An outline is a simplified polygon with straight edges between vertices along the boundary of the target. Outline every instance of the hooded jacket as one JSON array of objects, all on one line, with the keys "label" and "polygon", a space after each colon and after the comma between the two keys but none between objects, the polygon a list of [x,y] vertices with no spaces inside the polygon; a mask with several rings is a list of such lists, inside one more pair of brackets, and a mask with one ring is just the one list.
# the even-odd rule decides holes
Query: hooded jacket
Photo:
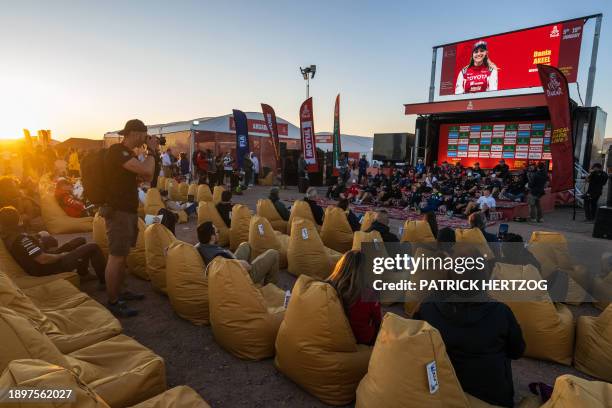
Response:
[{"label": "hooded jacket", "polygon": [[370,227],[367,232],[375,231],[379,232],[384,242],[400,242],[396,235],[390,232],[389,226],[383,224],[375,220]]}]

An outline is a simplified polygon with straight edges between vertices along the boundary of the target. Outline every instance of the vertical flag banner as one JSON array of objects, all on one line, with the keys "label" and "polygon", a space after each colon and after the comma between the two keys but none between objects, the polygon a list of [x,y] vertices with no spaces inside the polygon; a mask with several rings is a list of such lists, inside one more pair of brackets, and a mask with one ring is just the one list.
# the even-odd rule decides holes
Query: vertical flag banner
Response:
[{"label": "vertical flag banner", "polygon": [[316,144],[314,130],[314,119],[312,97],[310,97],[302,103],[300,110],[300,127],[302,143],[302,148],[307,167],[308,172],[318,172],[318,166],[316,158]]},{"label": "vertical flag banner", "polygon": [[25,143],[27,147],[32,147],[33,143],[30,132],[28,129],[23,129],[24,139]]},{"label": "vertical flag banner", "polygon": [[333,136],[332,135],[333,143],[333,165],[336,170],[341,166],[339,165],[340,155],[342,150],[341,146],[340,125],[340,94],[338,94],[335,101],[334,115],[334,119]]},{"label": "vertical flag banner", "polygon": [[44,147],[48,146],[47,145],[46,135],[44,130],[39,130],[37,131],[38,143]]},{"label": "vertical flag banner", "polygon": [[539,64],[538,71],[550,114],[552,131],[551,134],[551,150],[553,166],[551,185],[551,191],[556,192],[568,190],[574,188],[574,153],[571,126],[568,83],[566,78],[560,70],[552,66]]},{"label": "vertical flag banner", "polygon": [[267,129],[271,139],[272,147],[273,147],[276,166],[277,170],[280,166],[280,146],[278,128],[277,124],[277,120],[274,109],[269,105],[261,103],[261,105],[263,114]]},{"label": "vertical flag banner", "polygon": [[239,169],[243,167],[243,161],[244,155],[249,152],[248,128],[247,119],[245,113],[239,110],[233,110],[233,115],[235,124],[236,136],[236,161]]}]

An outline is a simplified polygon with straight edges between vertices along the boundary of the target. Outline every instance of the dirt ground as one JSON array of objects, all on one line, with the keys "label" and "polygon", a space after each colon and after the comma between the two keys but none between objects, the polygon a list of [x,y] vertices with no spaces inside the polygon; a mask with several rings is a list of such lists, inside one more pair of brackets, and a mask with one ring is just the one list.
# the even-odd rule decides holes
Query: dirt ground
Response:
[{"label": "dirt ground", "polygon": [[[167,297],[153,291],[150,283],[130,276],[129,283],[130,289],[146,294],[145,300],[131,303],[141,312],[137,317],[121,320],[125,333],[151,349],[165,359],[169,387],[184,384],[191,386],[213,407],[322,407],[326,406],[299,387],[274,368],[273,359],[257,362],[241,361],[222,349],[215,341],[211,328],[207,326],[196,326],[174,314]],[[589,378],[573,368],[553,363],[524,358],[512,363],[515,388],[518,400],[528,394],[528,384],[536,381],[552,384],[557,376],[568,373]],[[510,229],[521,234],[527,239],[532,230],[560,230],[570,236],[606,246],[609,242],[589,238],[592,225],[581,221],[571,221],[571,210],[562,209],[545,216],[546,222],[542,224],[510,223]],[[233,202],[247,204],[254,212],[257,199],[267,196],[267,188],[258,187],[248,191],[242,196],[235,196]],[[189,223],[177,225],[177,237],[185,242],[196,243],[195,219],[191,219]],[[105,303],[105,293],[97,289],[95,282],[86,282],[81,286],[84,290],[101,303]],[[589,306],[571,307],[575,316],[599,314],[597,310]],[[282,270],[280,287],[290,289],[296,279],[286,272]],[[294,188],[281,191],[281,199],[295,199],[301,197]],[[401,222],[393,219],[392,226],[396,232]],[[401,315],[403,309],[397,306],[389,309]],[[584,217],[580,213],[578,220]],[[71,236],[62,236],[62,240]]]}]

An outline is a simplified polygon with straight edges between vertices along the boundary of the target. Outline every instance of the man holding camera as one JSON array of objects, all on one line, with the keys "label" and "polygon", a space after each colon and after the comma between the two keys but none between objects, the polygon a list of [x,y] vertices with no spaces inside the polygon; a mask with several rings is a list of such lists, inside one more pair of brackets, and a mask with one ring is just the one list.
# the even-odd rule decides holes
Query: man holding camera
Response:
[{"label": "man holding camera", "polygon": [[[105,272],[108,301],[108,308],[116,315],[122,317],[135,316],[138,312],[128,306],[125,302],[131,300],[141,300],[145,296],[128,291],[121,292],[125,278],[127,257],[131,249],[136,243],[138,232],[138,186],[140,180],[149,181],[153,178],[155,170],[155,160],[154,155],[158,148],[158,138],[147,135],[147,128],[141,120],[135,119],[128,121],[119,134],[124,136],[123,141],[110,147],[106,153],[104,160],[104,170],[107,182],[107,203],[101,210],[101,215],[105,218],[108,241],[109,254]],[[146,144],[147,150],[147,155],[143,161],[139,161],[135,155],[133,149]]]}]

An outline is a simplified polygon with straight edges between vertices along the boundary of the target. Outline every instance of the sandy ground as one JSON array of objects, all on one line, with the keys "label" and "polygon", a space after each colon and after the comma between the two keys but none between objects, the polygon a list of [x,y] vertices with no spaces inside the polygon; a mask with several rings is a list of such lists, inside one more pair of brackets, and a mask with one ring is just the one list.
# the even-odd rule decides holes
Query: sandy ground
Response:
[{"label": "sandy ground", "polygon": [[[169,387],[184,384],[191,386],[213,407],[322,407],[327,406],[304,391],[274,368],[273,359],[257,362],[241,361],[225,351],[216,343],[211,328],[206,326],[195,326],[175,315],[166,297],[153,291],[148,282],[130,276],[129,283],[132,290],[146,294],[145,301],[131,303],[141,311],[139,316],[121,321],[125,333],[151,349],[165,359]],[[554,230],[563,231],[569,237],[583,240],[605,248],[610,242],[590,238],[592,225],[581,221],[584,217],[579,213],[577,222],[571,221],[571,209],[562,209],[545,216],[546,222],[542,224],[510,223],[510,230],[522,234],[527,239],[532,230]],[[553,363],[524,358],[513,362],[513,374],[517,399],[528,394],[528,383],[539,381],[552,384],[557,376],[568,373],[589,378],[572,368]],[[233,198],[233,202],[247,204],[254,211],[256,200],[267,195],[267,188],[258,187]],[[195,228],[196,221],[192,219],[188,224],[177,225],[177,237],[185,242],[196,243]],[[101,303],[105,303],[105,293],[97,290],[95,282],[86,282],[81,287]],[[599,314],[598,310],[589,306],[571,307],[575,316]],[[280,287],[290,289],[296,279],[282,270]],[[281,191],[281,199],[295,199],[301,197],[294,188]],[[396,231],[402,221],[393,220],[392,227]],[[398,314],[402,313],[401,307],[396,306],[389,309]],[[72,236],[61,236],[62,241]]]}]

